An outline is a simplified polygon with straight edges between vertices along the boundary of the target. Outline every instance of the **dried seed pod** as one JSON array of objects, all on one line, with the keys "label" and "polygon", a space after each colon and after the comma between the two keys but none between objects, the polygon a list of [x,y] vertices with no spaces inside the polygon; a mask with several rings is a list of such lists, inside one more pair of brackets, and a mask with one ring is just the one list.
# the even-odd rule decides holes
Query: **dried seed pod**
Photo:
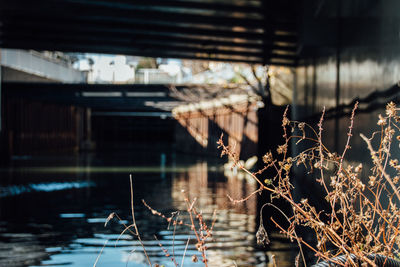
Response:
[{"label": "dried seed pod", "polygon": [[193,255],[192,258],[192,262],[198,262],[198,257],[195,255]]},{"label": "dried seed pod", "polygon": [[270,242],[268,235],[263,225],[261,223],[259,227],[259,228],[256,234],[257,242],[258,245],[262,245],[264,246],[269,244]]}]

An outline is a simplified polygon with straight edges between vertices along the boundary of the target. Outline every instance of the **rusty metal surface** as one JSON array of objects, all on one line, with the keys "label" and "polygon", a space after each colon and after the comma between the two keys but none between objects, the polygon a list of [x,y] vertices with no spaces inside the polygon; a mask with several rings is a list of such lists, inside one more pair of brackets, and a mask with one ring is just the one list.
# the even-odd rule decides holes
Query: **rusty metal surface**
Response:
[{"label": "rusty metal surface", "polygon": [[5,121],[10,152],[11,155],[20,155],[29,154],[37,152],[48,151],[56,152],[77,150],[79,145],[80,131],[84,130],[80,128],[81,116],[81,110],[75,107],[64,105],[49,104],[29,101],[19,98],[8,98],[6,102],[5,113]]},{"label": "rusty metal surface", "polygon": [[183,112],[175,115],[176,119],[182,127],[177,129],[177,147],[193,149],[197,145],[187,146],[194,140],[199,146],[193,152],[204,153],[212,155],[218,155],[216,142],[223,133],[228,145],[234,146],[236,153],[245,159],[257,153],[258,131],[257,103],[242,103],[229,106],[224,106],[216,108]]}]

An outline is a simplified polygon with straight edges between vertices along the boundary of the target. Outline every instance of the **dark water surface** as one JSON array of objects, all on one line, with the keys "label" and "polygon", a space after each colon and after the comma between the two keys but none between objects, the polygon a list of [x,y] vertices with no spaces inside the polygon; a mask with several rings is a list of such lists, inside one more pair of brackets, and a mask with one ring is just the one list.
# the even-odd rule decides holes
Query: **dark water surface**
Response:
[{"label": "dark water surface", "polygon": [[[174,266],[170,258],[166,257],[159,243],[171,254],[175,255],[180,267],[185,252],[184,266],[204,266],[201,262],[195,263],[191,261],[193,254],[201,258],[195,247],[195,236],[188,227],[179,226],[175,230],[165,220],[152,214],[142,203],[142,198],[154,208],[168,216],[175,211],[181,211],[179,217],[188,222],[184,197],[197,198],[196,205],[210,221],[215,208],[217,212],[217,220],[214,227],[214,240],[208,243],[207,257],[211,266],[270,266],[270,256],[275,254],[280,266],[291,266],[292,253],[289,243],[273,240],[270,251],[266,252],[256,246],[255,241],[257,204],[255,198],[234,207],[225,195],[229,194],[236,198],[244,197],[256,189],[256,185],[244,177],[225,177],[221,162],[210,163],[203,160],[173,153],[170,149],[165,152],[137,149],[135,153],[119,152],[73,156],[52,155],[54,156],[14,157],[11,168],[2,168],[0,174],[0,266],[93,266],[104,245],[103,251],[96,266],[147,266],[145,256],[136,238],[128,232],[120,235],[124,228],[122,223],[131,224],[129,173],[134,177],[134,197],[136,221],[147,251],[153,263]],[[104,226],[107,217],[114,211],[121,217],[122,221],[114,219]],[[189,238],[189,244],[185,253],[186,242]],[[154,239],[155,234],[159,241]]]}]

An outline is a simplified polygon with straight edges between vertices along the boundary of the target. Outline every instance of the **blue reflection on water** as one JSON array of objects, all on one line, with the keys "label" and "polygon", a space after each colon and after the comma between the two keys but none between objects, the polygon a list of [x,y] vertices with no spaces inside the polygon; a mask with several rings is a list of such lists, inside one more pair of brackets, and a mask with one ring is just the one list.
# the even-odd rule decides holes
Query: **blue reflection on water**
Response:
[{"label": "blue reflection on water", "polygon": [[60,216],[58,217],[63,218],[84,218],[85,216],[85,214],[81,213],[63,213],[58,215]]},{"label": "blue reflection on water", "polygon": [[58,182],[40,183],[36,184],[18,185],[13,185],[0,188],[0,197],[14,196],[25,193],[34,192],[48,192],[64,190],[71,189],[76,189],[95,186],[95,183],[91,181],[90,182],[86,181],[76,181],[72,182]]}]

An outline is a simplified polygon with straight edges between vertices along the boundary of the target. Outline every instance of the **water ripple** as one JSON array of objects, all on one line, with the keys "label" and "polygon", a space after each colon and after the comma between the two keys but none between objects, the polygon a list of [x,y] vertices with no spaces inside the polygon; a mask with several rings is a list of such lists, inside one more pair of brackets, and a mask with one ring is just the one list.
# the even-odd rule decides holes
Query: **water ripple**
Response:
[{"label": "water ripple", "polygon": [[48,192],[65,190],[70,189],[76,189],[96,186],[94,182],[82,181],[75,181],[73,182],[56,182],[42,183],[22,185],[13,185],[0,188],[0,197],[3,197],[19,195],[24,193],[37,192]]}]

